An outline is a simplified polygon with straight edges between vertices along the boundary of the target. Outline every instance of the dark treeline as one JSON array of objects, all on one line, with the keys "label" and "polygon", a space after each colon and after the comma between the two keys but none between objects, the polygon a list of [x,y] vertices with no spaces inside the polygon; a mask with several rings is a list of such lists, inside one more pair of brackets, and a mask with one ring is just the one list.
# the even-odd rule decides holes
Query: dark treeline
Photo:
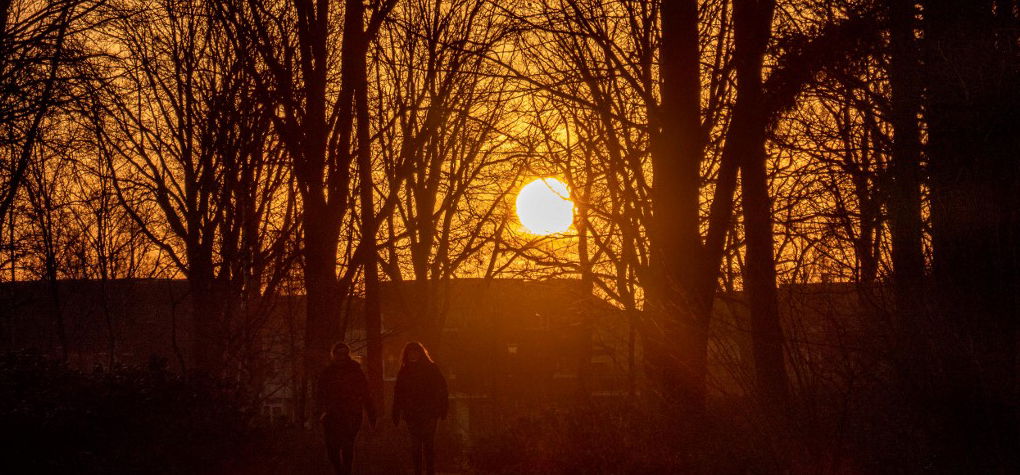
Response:
[{"label": "dark treeline", "polygon": [[[661,466],[709,472],[720,468],[704,460],[735,431],[754,448],[750,471],[910,471],[1010,473],[1017,468],[1017,320],[1020,289],[1020,5],[1014,0],[542,0],[480,1],[470,0],[0,0],[0,280],[47,282],[60,361],[72,359],[61,308],[61,279],[186,278],[196,323],[189,354],[174,370],[230,380],[257,395],[266,353],[260,345],[275,302],[288,295],[304,294],[306,308],[291,337],[299,423],[305,423],[311,379],[327,362],[329,347],[356,328],[364,329],[365,367],[374,398],[384,395],[382,283],[408,281],[416,327],[403,329],[442,356],[445,290],[455,277],[578,277],[589,294],[618,308],[639,359],[632,407],[612,416],[627,443],[689,444],[673,458],[651,449]],[[783,308],[785,285],[849,283],[866,306],[862,317],[874,331],[864,346],[836,343],[826,370],[806,355],[815,348]],[[571,187],[575,224],[566,236],[532,236],[521,229],[513,212],[513,194],[531,178],[557,175]],[[737,294],[746,307],[752,362],[732,375],[746,391],[735,408],[713,403],[712,365],[726,350],[714,343],[720,306]],[[117,337],[109,330],[109,366],[116,366]],[[634,424],[650,412],[670,424]],[[529,447],[509,433],[495,442]]]}]

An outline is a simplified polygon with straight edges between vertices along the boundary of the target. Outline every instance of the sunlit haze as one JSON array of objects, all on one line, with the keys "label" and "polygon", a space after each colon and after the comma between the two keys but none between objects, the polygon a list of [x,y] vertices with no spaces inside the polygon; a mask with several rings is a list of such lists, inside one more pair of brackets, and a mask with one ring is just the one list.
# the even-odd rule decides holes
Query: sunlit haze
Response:
[{"label": "sunlit haze", "polygon": [[1020,47],[1020,0],[0,0],[0,473],[222,473],[418,473],[1020,473],[1020,350]]},{"label": "sunlit haze", "polygon": [[573,222],[573,203],[570,199],[570,193],[566,184],[555,178],[544,178],[534,180],[523,187],[518,194],[516,201],[516,210],[521,223],[530,233],[538,235],[546,235],[565,232]]}]

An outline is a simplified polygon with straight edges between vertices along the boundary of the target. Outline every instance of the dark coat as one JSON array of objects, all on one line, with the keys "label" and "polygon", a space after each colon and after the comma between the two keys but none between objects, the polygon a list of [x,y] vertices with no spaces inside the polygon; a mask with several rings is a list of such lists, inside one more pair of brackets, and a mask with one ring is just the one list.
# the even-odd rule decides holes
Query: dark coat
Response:
[{"label": "dark coat", "polygon": [[372,424],[375,420],[375,409],[371,398],[369,394],[367,380],[359,363],[351,359],[347,359],[333,362],[322,371],[318,378],[316,392],[316,400],[319,411],[325,415],[324,423],[348,431],[356,432],[361,426],[363,409],[367,414]]},{"label": "dark coat", "polygon": [[397,422],[402,419],[412,424],[446,417],[448,410],[448,393],[446,381],[435,363],[422,361],[401,368],[398,374],[394,391],[393,410],[393,420]]}]

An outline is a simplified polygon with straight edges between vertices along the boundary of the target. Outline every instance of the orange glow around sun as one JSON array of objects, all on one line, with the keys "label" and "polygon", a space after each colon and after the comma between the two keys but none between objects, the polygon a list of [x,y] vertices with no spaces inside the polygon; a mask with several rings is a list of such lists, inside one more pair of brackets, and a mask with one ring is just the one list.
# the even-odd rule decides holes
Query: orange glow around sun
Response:
[{"label": "orange glow around sun", "polygon": [[533,181],[522,187],[517,196],[516,203],[517,214],[521,223],[528,232],[537,235],[549,235],[567,231],[573,222],[573,203],[570,199],[570,191],[566,184],[555,178],[541,178]]}]

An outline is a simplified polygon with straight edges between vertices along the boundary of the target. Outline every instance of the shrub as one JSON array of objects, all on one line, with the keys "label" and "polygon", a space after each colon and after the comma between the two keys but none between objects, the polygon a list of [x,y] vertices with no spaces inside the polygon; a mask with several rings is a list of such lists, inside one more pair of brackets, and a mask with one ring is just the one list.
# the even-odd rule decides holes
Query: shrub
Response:
[{"label": "shrub", "polygon": [[200,378],[184,378],[168,371],[164,363],[155,360],[146,367],[81,372],[33,353],[17,353],[0,356],[0,459],[5,473],[222,473],[242,463],[260,439],[250,423],[250,414],[238,393],[222,382]]}]

